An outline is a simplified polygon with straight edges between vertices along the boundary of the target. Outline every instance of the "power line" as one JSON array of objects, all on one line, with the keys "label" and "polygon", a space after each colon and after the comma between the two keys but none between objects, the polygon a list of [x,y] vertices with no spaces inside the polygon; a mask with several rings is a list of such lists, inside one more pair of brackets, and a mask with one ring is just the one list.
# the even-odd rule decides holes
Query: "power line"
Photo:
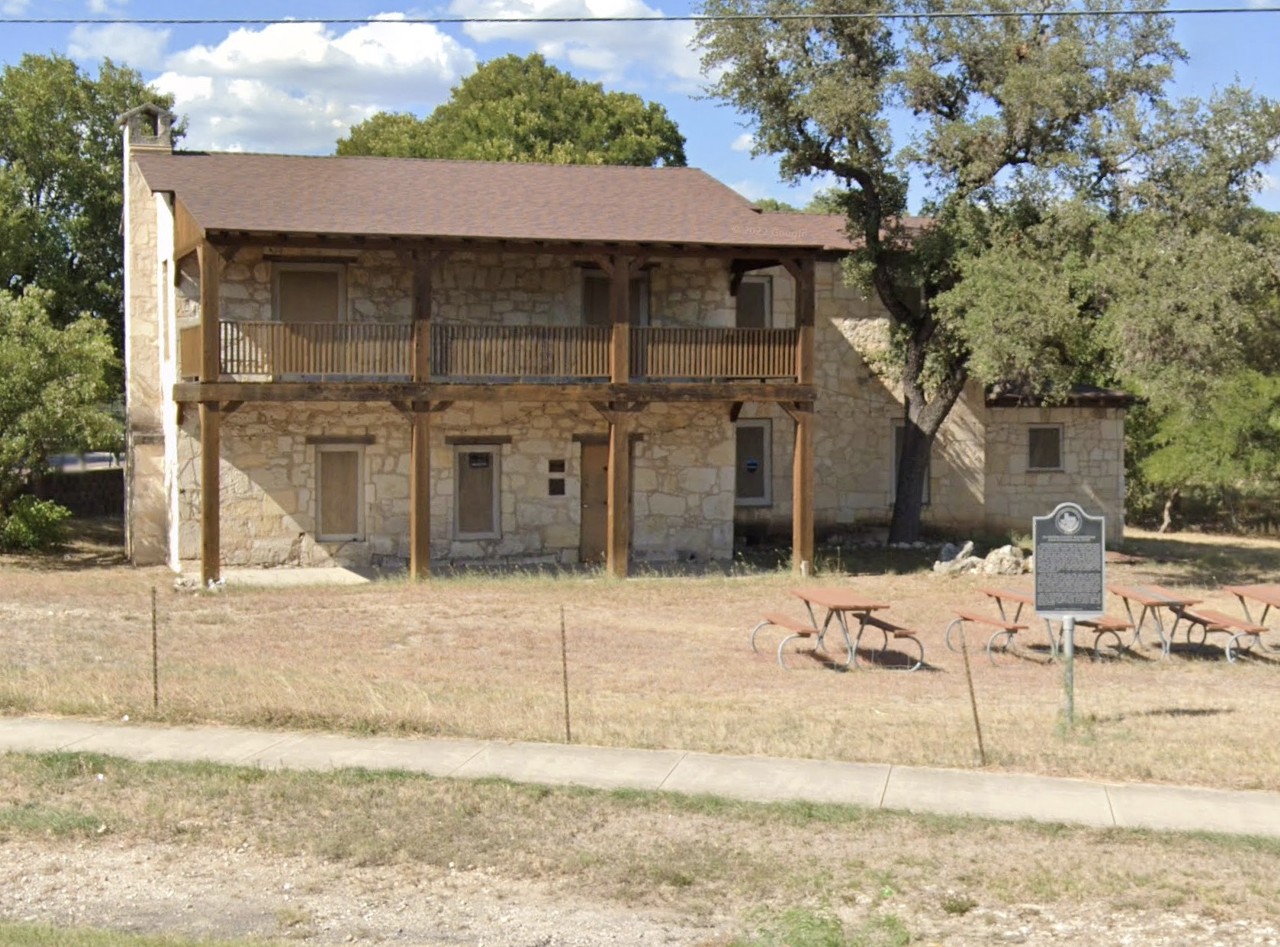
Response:
[{"label": "power line", "polygon": [[455,25],[490,24],[504,25],[711,22],[862,19],[899,20],[971,19],[991,19],[1033,17],[1050,19],[1082,17],[1163,16],[1280,13],[1280,7],[1232,7],[1162,8],[1040,11],[939,11],[924,13],[881,13],[873,12],[709,15],[683,14],[656,16],[540,16],[536,17],[418,16],[380,19],[376,18],[324,17],[270,18],[164,18],[154,17],[110,18],[67,18],[33,17],[0,18],[0,25],[74,25],[256,26],[294,24],[313,25],[358,25],[383,24]]}]

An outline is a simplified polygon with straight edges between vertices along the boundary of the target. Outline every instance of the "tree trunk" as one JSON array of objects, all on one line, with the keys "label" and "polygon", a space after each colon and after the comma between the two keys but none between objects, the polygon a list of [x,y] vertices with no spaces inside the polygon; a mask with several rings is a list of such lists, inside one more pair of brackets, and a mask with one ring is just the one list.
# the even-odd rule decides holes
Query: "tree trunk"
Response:
[{"label": "tree trunk", "polygon": [[1172,526],[1173,514],[1180,496],[1180,488],[1174,488],[1167,498],[1162,510],[1162,520],[1157,532],[1160,534],[1166,533]]},{"label": "tree trunk", "polygon": [[908,419],[903,430],[902,449],[897,461],[893,508],[888,541],[892,543],[914,542],[919,540],[925,482],[929,472],[929,459],[934,438]]},{"label": "tree trunk", "polygon": [[889,543],[912,543],[920,540],[924,482],[928,473],[931,450],[937,434],[963,389],[967,375],[962,367],[958,367],[939,387],[932,399],[926,399],[922,388],[917,384],[905,384],[906,416],[901,453],[899,457],[893,509],[888,538]]}]

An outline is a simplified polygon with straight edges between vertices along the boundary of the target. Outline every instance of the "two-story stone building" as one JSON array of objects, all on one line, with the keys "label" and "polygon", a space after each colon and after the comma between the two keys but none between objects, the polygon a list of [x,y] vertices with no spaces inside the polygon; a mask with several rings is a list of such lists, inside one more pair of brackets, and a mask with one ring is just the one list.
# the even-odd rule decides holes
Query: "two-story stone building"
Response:
[{"label": "two-story stone building", "polygon": [[[900,401],[863,358],[884,344],[885,313],[841,281],[840,259],[849,249],[839,218],[765,214],[700,170],[173,152],[167,114],[147,106],[125,116],[125,231],[129,553],[136,563],[201,564],[202,579],[216,578],[222,565],[407,564],[413,575],[427,575],[431,561],[600,562],[621,576],[635,560],[730,560],[736,533],[789,534],[796,563],[812,560],[815,532],[883,521],[890,507]],[[1122,521],[1124,400],[1106,397],[1055,409],[1007,405],[974,389],[957,406],[934,447],[925,521],[938,526],[989,531],[1027,527],[1031,516],[1067,499]]]}]

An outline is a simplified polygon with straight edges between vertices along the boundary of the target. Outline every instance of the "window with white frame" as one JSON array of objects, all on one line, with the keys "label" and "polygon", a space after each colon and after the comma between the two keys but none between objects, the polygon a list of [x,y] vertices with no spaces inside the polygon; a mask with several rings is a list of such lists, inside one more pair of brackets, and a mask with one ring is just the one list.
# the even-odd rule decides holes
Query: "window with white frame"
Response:
[{"label": "window with white frame", "polygon": [[330,323],[344,321],[346,308],[346,272],[344,264],[314,263],[276,263],[273,269],[274,312],[279,321],[289,323]]},{"label": "window with white frame", "polygon": [[756,420],[741,420],[736,423],[735,503],[739,506],[768,506],[772,505],[771,486],[771,423],[768,419]]},{"label": "window with white frame", "polygon": [[[893,456],[891,470],[890,497],[896,500],[896,491],[901,459],[902,450],[905,437],[905,422],[896,420],[893,430]],[[931,492],[932,462],[931,455],[926,459],[925,475],[922,486],[922,503],[927,506],[931,501]]]},{"label": "window with white frame", "polygon": [[1031,425],[1028,430],[1028,471],[1059,471],[1063,469],[1063,427],[1056,425]]},{"label": "window with white frame", "polygon": [[456,480],[454,519],[456,537],[462,539],[493,539],[501,537],[500,486],[500,445],[468,445],[457,447],[455,468]]},{"label": "window with white frame", "polygon": [[317,496],[317,539],[321,541],[349,541],[362,539],[364,530],[363,513],[363,448],[357,444],[316,445],[317,477],[316,492]]},{"label": "window with white frame", "polygon": [[736,298],[736,326],[740,328],[768,328],[772,326],[772,277],[765,275],[748,275],[743,277],[738,287]]}]

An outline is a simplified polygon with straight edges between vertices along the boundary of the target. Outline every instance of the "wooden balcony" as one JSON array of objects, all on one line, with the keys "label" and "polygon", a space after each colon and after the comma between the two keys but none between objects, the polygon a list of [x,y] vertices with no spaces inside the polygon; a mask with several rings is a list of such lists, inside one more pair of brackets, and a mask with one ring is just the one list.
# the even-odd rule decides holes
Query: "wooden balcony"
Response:
[{"label": "wooden balcony", "polygon": [[[413,369],[413,328],[410,324],[298,323],[223,321],[220,326],[220,380],[237,379],[243,381],[385,382],[410,380]],[[433,322],[430,335],[430,381],[434,383],[512,383],[553,384],[598,383],[610,379],[611,329],[598,327],[492,326]],[[797,332],[793,329],[635,327],[631,329],[629,375],[632,383],[795,381]],[[184,328],[180,334],[180,377],[190,380],[199,377],[199,326]]]}]

